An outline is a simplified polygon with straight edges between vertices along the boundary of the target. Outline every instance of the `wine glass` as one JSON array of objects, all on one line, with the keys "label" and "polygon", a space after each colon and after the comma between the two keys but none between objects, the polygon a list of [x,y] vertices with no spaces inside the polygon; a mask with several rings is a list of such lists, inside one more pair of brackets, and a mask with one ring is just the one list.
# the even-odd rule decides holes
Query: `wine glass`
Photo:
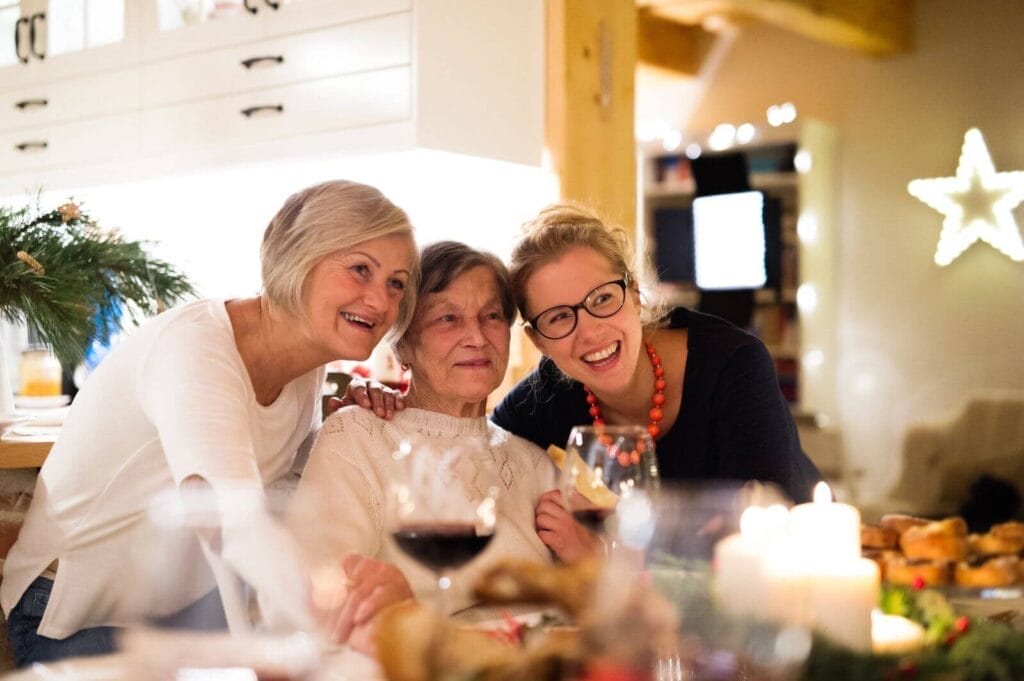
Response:
[{"label": "wine glass", "polygon": [[497,512],[496,505],[498,486],[486,483],[491,479],[489,468],[494,465],[479,454],[487,451],[470,443],[447,448],[425,441],[404,440],[393,455],[398,465],[398,473],[389,488],[387,504],[387,523],[392,539],[403,554],[435,573],[438,589],[438,611],[445,616],[449,615],[448,594],[451,584],[450,572],[468,564],[484,551],[494,536]]},{"label": "wine glass", "polygon": [[654,440],[643,426],[577,426],[572,429],[567,444],[565,458],[561,465],[560,488],[564,505],[578,523],[598,534],[603,534],[608,519],[622,501],[649,498],[654,495],[659,485]]}]

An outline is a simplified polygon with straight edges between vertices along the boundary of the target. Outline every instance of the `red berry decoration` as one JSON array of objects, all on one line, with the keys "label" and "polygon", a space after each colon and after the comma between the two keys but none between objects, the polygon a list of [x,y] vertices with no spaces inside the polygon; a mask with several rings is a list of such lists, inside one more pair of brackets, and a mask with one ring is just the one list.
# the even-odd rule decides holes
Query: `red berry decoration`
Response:
[{"label": "red berry decoration", "polygon": [[961,634],[965,633],[969,630],[970,626],[970,619],[966,616],[960,616],[955,620],[954,624],[954,628],[957,633]]},{"label": "red berry decoration", "polygon": [[926,585],[926,581],[920,575],[914,578],[911,584],[912,589],[917,590],[922,590]]}]

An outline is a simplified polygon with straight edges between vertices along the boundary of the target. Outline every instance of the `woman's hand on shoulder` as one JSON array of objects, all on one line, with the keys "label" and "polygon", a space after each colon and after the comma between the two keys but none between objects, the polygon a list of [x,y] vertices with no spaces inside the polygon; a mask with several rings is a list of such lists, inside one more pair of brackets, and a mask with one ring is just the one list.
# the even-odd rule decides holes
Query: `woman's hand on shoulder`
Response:
[{"label": "woman's hand on shoulder", "polygon": [[396,412],[405,409],[404,399],[400,391],[385,386],[377,381],[354,376],[346,387],[344,394],[341,398],[331,398],[328,402],[326,415],[330,415],[342,407],[356,405],[374,412],[377,416],[388,420],[392,418]]},{"label": "woman's hand on shoulder", "polygon": [[340,562],[347,582],[347,591],[339,606],[325,608],[319,606],[318,613],[332,641],[339,643],[347,643],[357,650],[371,656],[375,654],[373,629],[376,615],[389,606],[405,601],[415,599],[411,587],[402,572],[392,564],[357,554],[350,554],[343,557]]},{"label": "woman's hand on shoulder", "polygon": [[564,562],[573,562],[588,558],[599,552],[601,545],[599,538],[577,522],[562,503],[562,496],[560,490],[550,490],[542,495],[535,509],[535,523],[538,536],[545,545],[555,553],[558,558]]}]

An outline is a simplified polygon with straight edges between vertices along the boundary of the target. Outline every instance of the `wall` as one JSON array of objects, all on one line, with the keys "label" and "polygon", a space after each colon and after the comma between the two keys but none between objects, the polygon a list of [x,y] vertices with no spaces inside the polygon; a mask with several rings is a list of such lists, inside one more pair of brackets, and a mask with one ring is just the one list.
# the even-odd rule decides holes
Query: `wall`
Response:
[{"label": "wall", "polygon": [[[916,3],[916,48],[908,55],[878,59],[822,45],[777,29],[752,25],[744,27],[714,75],[687,129],[706,130],[721,122],[763,121],[767,106],[791,100],[801,114],[831,122],[839,131],[838,260],[838,314],[837,401],[849,462],[867,470],[859,488],[861,499],[876,500],[890,489],[901,470],[900,455],[905,431],[910,424],[944,418],[959,409],[970,392],[998,388],[1024,388],[1021,338],[1024,334],[1024,264],[1011,261],[985,244],[977,243],[946,269],[932,261],[943,217],[906,193],[909,179],[954,175],[965,130],[975,125],[983,131],[997,170],[1024,170],[1024,129],[1020,119],[1024,97],[1019,30],[1024,24],[1024,3],[1014,0],[971,3],[960,0],[932,0]],[[1024,225],[1024,207],[1014,211],[1019,225]]]},{"label": "wall", "polygon": [[[410,215],[420,245],[443,239],[455,239],[491,251],[506,260],[522,223],[536,214],[540,207],[557,199],[557,181],[540,168],[447,153],[423,150],[334,160],[259,164],[121,184],[51,190],[41,196],[41,205],[48,209],[74,196],[104,227],[115,227],[129,238],[152,240],[150,252],[182,268],[197,284],[203,297],[237,297],[255,294],[260,289],[259,246],[267,223],[290,194],[310,184],[339,177],[375,185]],[[25,337],[0,323],[0,348],[6,347],[12,380],[16,382],[17,354]],[[3,204],[22,205],[30,200],[24,196],[0,199]]]}]

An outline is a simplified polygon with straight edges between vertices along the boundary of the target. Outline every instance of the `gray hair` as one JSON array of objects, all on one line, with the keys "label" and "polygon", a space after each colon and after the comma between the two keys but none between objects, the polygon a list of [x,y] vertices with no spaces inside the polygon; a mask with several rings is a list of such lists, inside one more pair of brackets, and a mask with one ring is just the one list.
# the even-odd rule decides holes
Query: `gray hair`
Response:
[{"label": "gray hair", "polygon": [[[307,317],[303,307],[303,298],[309,274],[316,265],[332,254],[350,249],[360,243],[385,236],[400,235],[413,239],[413,229],[407,215],[374,187],[350,181],[334,180],[308,187],[289,197],[266,228],[261,249],[261,271],[264,291],[269,302],[305,322]],[[418,267],[414,261],[409,283],[400,303],[398,318],[388,337],[402,334],[412,319],[418,284]]]},{"label": "gray hair", "polygon": [[[465,244],[454,241],[441,241],[425,247],[420,254],[420,277],[416,299],[421,300],[428,294],[441,292],[448,288],[454,280],[466,272],[479,266],[487,267],[494,275],[499,301],[504,316],[509,326],[514,321],[516,310],[509,273],[506,267],[498,257],[490,253],[477,250]],[[414,341],[408,328],[402,333],[392,337],[392,349],[401,360],[402,352]]]}]

